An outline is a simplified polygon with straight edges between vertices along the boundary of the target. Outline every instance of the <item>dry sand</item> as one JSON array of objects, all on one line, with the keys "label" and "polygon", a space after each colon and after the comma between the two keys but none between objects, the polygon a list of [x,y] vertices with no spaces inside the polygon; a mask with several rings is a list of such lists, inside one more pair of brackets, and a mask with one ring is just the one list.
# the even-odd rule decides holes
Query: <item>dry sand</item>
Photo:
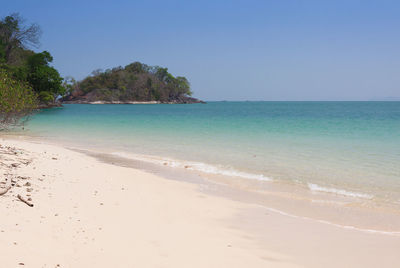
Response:
[{"label": "dry sand", "polygon": [[[54,145],[7,139],[0,142],[0,181],[4,182],[0,187],[6,187],[6,179],[13,184],[11,190],[0,197],[1,222],[0,227],[0,267],[219,267],[400,267],[400,236],[368,233],[346,229],[306,219],[286,216],[255,205],[242,203],[225,198],[207,195],[199,191],[195,184],[169,180],[139,170],[103,163],[89,156]],[[34,204],[31,208],[17,199],[18,194]]]}]

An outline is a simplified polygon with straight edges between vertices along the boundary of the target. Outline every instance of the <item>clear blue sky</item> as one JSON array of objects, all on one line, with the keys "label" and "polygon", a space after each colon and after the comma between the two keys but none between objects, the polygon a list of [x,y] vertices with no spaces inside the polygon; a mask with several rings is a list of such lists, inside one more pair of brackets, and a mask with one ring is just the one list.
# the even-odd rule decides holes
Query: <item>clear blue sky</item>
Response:
[{"label": "clear blue sky", "polygon": [[42,27],[43,33],[39,50],[49,50],[54,58],[54,66],[65,76],[70,75],[80,80],[96,69],[104,69],[137,61],[167,67],[172,74],[186,76],[191,83],[195,96],[207,100],[365,100],[392,97],[400,98],[400,1],[374,0],[322,0],[298,1],[292,0],[232,1],[170,1],[166,0],[140,1],[92,1],[76,0],[63,1],[1,0],[0,16],[5,16],[12,12],[18,12],[30,22],[36,22]]}]

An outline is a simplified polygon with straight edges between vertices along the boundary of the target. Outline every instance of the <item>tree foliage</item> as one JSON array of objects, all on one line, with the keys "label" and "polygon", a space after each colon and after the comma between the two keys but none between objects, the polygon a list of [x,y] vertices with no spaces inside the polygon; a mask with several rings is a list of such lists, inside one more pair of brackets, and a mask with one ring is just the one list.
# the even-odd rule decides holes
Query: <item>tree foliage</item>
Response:
[{"label": "tree foliage", "polygon": [[37,100],[37,96],[33,89],[26,83],[16,80],[10,77],[4,70],[0,70],[0,129],[4,129],[10,126],[15,125],[19,123],[36,109],[38,104]]},{"label": "tree foliage", "polygon": [[173,101],[182,96],[189,96],[192,94],[188,80],[184,77],[175,77],[169,73],[167,68],[163,68],[158,66],[149,66],[139,62],[135,62],[123,67],[117,67],[112,69],[108,69],[104,71],[100,70],[93,71],[92,75],[75,84],[75,88],[70,95],[86,95],[92,101],[100,100],[103,101],[157,101],[166,102]]},{"label": "tree foliage", "polygon": [[49,65],[53,59],[49,52],[45,51],[37,54],[28,48],[33,47],[39,46],[39,39],[41,32],[40,28],[37,24],[25,25],[25,22],[16,12],[0,20],[0,68],[6,71],[16,80],[27,82],[34,90],[42,103],[49,103],[54,102],[57,96],[65,94],[65,89],[62,84],[63,79],[55,68]]},{"label": "tree foliage", "polygon": [[53,102],[56,97],[65,93],[65,89],[62,85],[63,80],[57,70],[53,67],[49,66],[49,64],[53,59],[49,52],[45,51],[44,52],[35,54],[28,58],[27,63],[28,71],[27,80],[39,95],[40,99],[46,103]]},{"label": "tree foliage", "polygon": [[28,49],[30,47],[37,47],[39,44],[39,38],[41,34],[41,28],[36,24],[32,24],[28,26],[24,26],[24,20],[20,17],[18,13],[13,13],[0,21],[0,39],[1,45],[3,49],[2,53],[5,59],[6,63],[11,63],[12,57],[13,52],[18,48]]}]

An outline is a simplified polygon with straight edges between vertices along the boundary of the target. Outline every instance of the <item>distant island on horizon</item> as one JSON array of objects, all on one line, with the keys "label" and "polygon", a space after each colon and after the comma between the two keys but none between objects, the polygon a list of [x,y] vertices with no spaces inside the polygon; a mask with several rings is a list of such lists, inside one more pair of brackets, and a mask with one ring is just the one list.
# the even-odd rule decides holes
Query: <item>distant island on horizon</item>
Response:
[{"label": "distant island on horizon", "polygon": [[49,51],[35,52],[30,48],[38,48],[40,44],[39,40],[42,32],[40,26],[34,23],[27,26],[24,19],[17,12],[0,19],[0,68],[1,92],[0,107],[8,114],[15,109],[25,115],[36,109],[56,107],[64,103],[178,103],[204,103],[198,99],[191,97],[192,93],[189,81],[183,76],[174,76],[168,72],[167,68],[156,66],[151,66],[138,62],[134,62],[124,67],[117,67],[103,71],[99,69],[81,81],[77,81],[71,77],[62,77],[56,68],[51,65],[53,58]]},{"label": "distant island on horizon", "polygon": [[62,103],[73,104],[77,103],[82,104],[88,103],[93,104],[124,104],[147,103],[174,103],[178,104],[201,103],[205,103],[195,98],[191,97],[192,93],[189,82],[185,77],[179,76],[175,77],[169,73],[167,68],[156,66],[149,66],[143,63],[138,62],[134,62],[124,67],[117,67],[103,71],[99,70],[94,71],[91,75],[78,82],[72,80],[69,85],[68,94],[61,99]]}]

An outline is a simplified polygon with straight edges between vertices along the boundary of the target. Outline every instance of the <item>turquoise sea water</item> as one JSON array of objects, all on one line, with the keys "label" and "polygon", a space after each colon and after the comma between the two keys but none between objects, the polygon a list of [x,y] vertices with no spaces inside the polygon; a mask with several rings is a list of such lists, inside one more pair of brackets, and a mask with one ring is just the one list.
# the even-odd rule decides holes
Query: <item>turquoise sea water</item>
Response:
[{"label": "turquoise sea water", "polygon": [[90,147],[107,148],[118,155],[178,167],[184,167],[210,173],[251,180],[269,180],[299,185],[313,191],[319,191],[368,199],[377,199],[392,203],[400,203],[400,102],[211,102],[206,104],[176,105],[66,105],[62,108],[45,110],[34,116],[26,126],[29,134],[47,138],[81,144]]}]

